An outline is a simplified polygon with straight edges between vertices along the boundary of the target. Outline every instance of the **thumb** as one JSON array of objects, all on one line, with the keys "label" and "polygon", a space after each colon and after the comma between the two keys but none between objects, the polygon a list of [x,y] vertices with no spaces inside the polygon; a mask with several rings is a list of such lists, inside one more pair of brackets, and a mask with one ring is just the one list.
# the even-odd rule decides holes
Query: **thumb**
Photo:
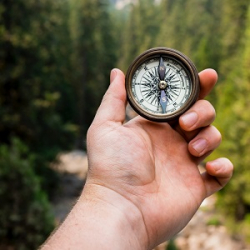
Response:
[{"label": "thumb", "polygon": [[100,106],[93,122],[99,124],[108,121],[123,123],[125,119],[126,101],[125,79],[124,75],[122,71],[118,69],[114,69],[111,71],[110,78],[110,85],[104,96]]}]

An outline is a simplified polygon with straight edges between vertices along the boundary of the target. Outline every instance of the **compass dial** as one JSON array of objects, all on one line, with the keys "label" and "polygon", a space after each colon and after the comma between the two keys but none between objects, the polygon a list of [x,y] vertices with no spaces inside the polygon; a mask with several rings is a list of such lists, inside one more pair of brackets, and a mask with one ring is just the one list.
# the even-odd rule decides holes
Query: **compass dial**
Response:
[{"label": "compass dial", "polygon": [[197,71],[191,61],[185,56],[179,52],[168,48],[155,48],[145,52],[136,59],[130,67],[126,76],[126,87],[129,101],[132,107],[141,115],[149,120],[160,121],[169,121],[175,119],[189,108],[197,99],[199,92],[199,83]]},{"label": "compass dial", "polygon": [[[139,68],[135,73],[132,82],[132,92],[135,99],[140,104],[142,108],[153,114],[169,114],[173,113],[178,109],[185,105],[186,100],[190,97],[192,87],[190,78],[181,65],[180,65],[172,59],[167,58],[163,60],[166,67],[165,75],[164,80],[160,80],[157,69],[159,63],[159,59],[155,58],[148,61]],[[161,95],[161,91],[164,91],[165,93],[166,106],[164,110],[160,103]]]}]

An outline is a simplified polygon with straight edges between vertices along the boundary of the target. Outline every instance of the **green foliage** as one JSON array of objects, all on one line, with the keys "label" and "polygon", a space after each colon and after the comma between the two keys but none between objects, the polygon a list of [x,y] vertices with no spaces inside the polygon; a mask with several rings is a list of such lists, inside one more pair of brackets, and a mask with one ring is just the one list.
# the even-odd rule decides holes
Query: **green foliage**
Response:
[{"label": "green foliage", "polygon": [[0,198],[1,202],[0,217],[0,249],[6,249],[12,247],[15,249],[36,249],[39,245],[43,243],[46,238],[54,228],[54,222],[46,195],[41,189],[39,179],[32,169],[34,165],[34,158],[28,149],[26,145],[19,140],[15,139],[12,142],[10,147],[6,146],[0,146]]},{"label": "green foliage", "polygon": [[171,239],[168,243],[167,248],[166,246],[166,250],[178,250],[178,249],[173,239]]},{"label": "green foliage", "polygon": [[218,226],[222,224],[221,223],[220,219],[216,216],[215,216],[211,218],[209,218],[209,220],[205,223],[208,225],[214,226]]},{"label": "green foliage", "polygon": [[[229,157],[234,164],[235,168],[233,177],[229,184],[219,193],[218,200],[218,205],[228,217],[228,224],[235,233],[240,232],[245,235],[247,239],[250,239],[249,215],[250,211],[250,172],[248,167],[250,160],[249,154],[250,150],[250,126],[249,128],[250,115],[249,111],[250,105],[249,98],[250,92],[249,83],[250,79],[249,66],[249,54],[250,32],[249,28],[245,24],[250,22],[250,6],[248,1],[231,1],[230,4],[222,6],[227,14],[222,21],[222,27],[227,26],[227,30],[222,37],[223,50],[221,52],[220,70],[222,75],[220,84],[216,90],[218,98],[216,104],[218,117],[217,118],[215,124],[222,133],[223,140],[222,144],[217,152],[213,154],[215,158],[223,155]],[[228,24],[230,18],[232,25]],[[237,227],[235,224],[237,221]]]},{"label": "green foliage", "polygon": [[[219,73],[219,81],[216,88],[208,98],[216,108],[218,114],[215,124],[222,133],[223,142],[220,147],[210,158],[225,156],[230,158],[235,166],[234,176],[230,183],[219,193],[218,204],[222,211],[233,221],[240,222],[240,228],[249,226],[250,202],[250,172],[249,168],[250,156],[250,129],[249,125],[250,117],[250,102],[248,97],[250,93],[250,48],[250,29],[247,25],[250,21],[250,3],[246,0],[227,0],[223,1],[209,0],[192,0],[188,1],[180,0],[173,1],[169,0],[162,0],[159,5],[152,1],[138,2],[130,6],[130,10],[125,27],[122,49],[124,56],[118,61],[123,69],[127,69],[133,58],[148,47],[163,46],[175,48],[187,54],[194,62],[199,70],[209,67],[214,68]],[[153,28],[154,32],[150,29],[150,24]]]},{"label": "green foliage", "polygon": [[[223,136],[223,144],[211,157],[229,156],[235,166],[234,177],[228,186],[219,193],[218,204],[232,220],[240,221],[244,230],[249,227],[250,201],[250,172],[248,166],[250,159],[249,101],[250,89],[249,56],[250,30],[247,25],[250,21],[250,4],[248,0],[227,0],[223,1],[211,0],[164,0],[160,1],[148,0],[139,0],[127,5],[124,9],[118,10],[107,0],[46,0],[42,1],[28,0],[5,0],[0,2],[0,130],[1,145],[0,160],[5,166],[0,165],[0,174],[12,180],[1,182],[0,195],[4,195],[3,211],[7,214],[7,206],[11,206],[6,194],[10,189],[15,195],[17,191],[24,192],[23,199],[27,205],[21,212],[34,214],[37,210],[44,218],[48,218],[46,197],[40,191],[40,186],[49,192],[56,190],[57,176],[47,167],[59,151],[70,149],[74,145],[80,148],[84,148],[85,135],[99,105],[102,97],[109,84],[109,72],[115,65],[126,70],[131,62],[138,54],[151,47],[164,46],[175,48],[187,54],[194,62],[199,70],[210,66],[219,72],[219,82],[209,99],[215,106],[218,116],[215,124],[220,130]],[[0,231],[5,244],[22,244],[18,235],[20,215],[16,223],[12,223],[12,231]],[[32,186],[32,190],[25,189],[26,182]],[[15,221],[15,217],[1,216],[1,220],[11,218]],[[41,227],[32,230],[40,235]],[[13,137],[20,139],[11,146]],[[30,232],[28,220],[24,227]],[[38,242],[39,236],[33,236],[34,241]],[[44,228],[43,235],[50,231]],[[30,150],[23,150],[26,144]],[[7,165],[11,166],[8,173]],[[10,199],[16,199],[20,202],[16,196]]]},{"label": "green foliage", "polygon": [[[76,126],[73,125],[75,113],[73,90],[71,83],[71,62],[67,59],[72,48],[70,40],[68,23],[69,9],[66,1],[9,0],[0,2],[0,122],[0,188],[1,205],[0,214],[0,249],[11,246],[17,249],[34,249],[43,242],[53,228],[53,217],[45,193],[41,192],[41,187],[50,194],[54,191],[57,184],[57,176],[48,166],[58,152],[72,147]],[[13,137],[20,140],[12,142]],[[29,150],[25,149],[26,144]]]},{"label": "green foliage", "polygon": [[[243,35],[242,34],[243,40],[238,42],[243,45],[237,49],[237,56],[233,59],[233,62],[237,62],[237,66],[235,68],[235,64],[231,65],[232,68],[230,74],[225,78],[225,82],[222,83],[219,89],[221,91],[223,90],[224,94],[220,99],[218,103],[218,111],[220,119],[217,121],[222,132],[224,140],[219,152],[229,156],[235,165],[234,177],[225,190],[222,191],[220,195],[219,204],[226,213],[238,221],[247,220],[247,216],[250,211],[250,184],[249,186],[250,172],[248,166],[250,159],[249,155],[250,149],[250,129],[249,125],[250,115],[249,113],[250,103],[248,98],[246,98],[250,93],[249,83],[250,79],[249,66],[249,47],[250,37],[249,28],[247,27]],[[250,19],[249,13],[244,21],[248,23]]]},{"label": "green foliage", "polygon": [[[0,164],[1,188],[1,218],[0,248],[11,245],[18,249],[35,249],[51,231],[53,227],[47,199],[41,188],[51,197],[56,190],[58,182],[57,174],[52,171],[49,166],[59,152],[72,149],[75,145],[80,148],[84,148],[85,133],[92,120],[103,95],[109,83],[109,72],[115,64],[116,54],[116,45],[110,14],[108,0],[71,0],[45,0],[41,1],[29,0],[5,0],[0,2],[0,129],[1,147]],[[12,147],[11,138],[18,138],[23,144],[15,141]],[[24,144],[28,147],[28,151],[24,149]]]},{"label": "green foliage", "polygon": [[75,76],[73,80],[74,86],[76,90],[78,116],[77,114],[77,124],[79,124],[80,132],[78,146],[83,147],[83,143],[87,129],[91,123],[102,98],[109,84],[109,76],[110,70],[115,66],[116,52],[116,45],[112,28],[111,17],[109,13],[109,6],[107,0],[83,0],[85,1],[71,0],[71,19],[72,29],[71,31],[73,40],[74,52],[72,55],[74,71]]},{"label": "green foliage", "polygon": [[175,48],[187,54],[196,64],[199,69],[212,66],[218,70],[221,54],[221,37],[223,32],[218,24],[222,18],[221,16],[223,4],[217,1],[206,0],[202,1],[198,0],[185,1],[181,0],[174,1],[168,0],[162,0],[159,5],[152,0],[146,1],[139,1],[135,4],[130,6],[130,15],[125,25],[125,31],[123,35],[122,50],[124,56],[120,58],[119,63],[122,68],[126,69],[134,57],[150,47],[162,46]]},{"label": "green foliage", "polygon": [[24,0],[13,1],[1,1],[0,6],[1,13],[0,20],[0,118],[1,122],[0,127],[0,131],[1,143],[9,145],[12,137],[18,137],[28,145],[30,149],[36,156],[35,170],[38,174],[42,174],[42,185],[49,192],[53,191],[56,185],[55,176],[48,167],[48,163],[55,159],[56,154],[62,150],[68,149],[72,147],[76,128],[73,124],[74,120],[76,107],[74,103],[73,88],[70,82],[71,65],[69,60],[65,60],[68,56],[71,50],[68,25],[66,21],[69,14],[69,10],[67,6],[67,1],[52,1],[47,0],[40,2],[32,0],[22,1]]},{"label": "green foliage", "polygon": [[31,0],[23,1],[3,1],[0,5],[2,12],[0,20],[0,45],[1,49],[0,58],[0,118],[1,122],[0,129],[1,141],[8,144],[11,136],[16,136],[25,140],[32,150],[39,152],[44,152],[44,156],[48,157],[47,160],[51,160],[62,146],[66,147],[72,145],[73,136],[71,127],[69,125],[73,118],[72,113],[74,109],[72,94],[73,89],[69,82],[68,75],[70,70],[68,62],[64,61],[68,54],[67,41],[67,27],[63,16],[65,5],[57,1],[45,1],[39,2]]},{"label": "green foliage", "polygon": [[137,55],[150,48],[155,46],[156,40],[159,33],[159,27],[160,19],[159,10],[159,6],[156,5],[154,0],[140,0],[135,4],[130,6],[130,15],[128,21],[125,26],[125,32],[123,33],[122,42],[123,47],[121,47],[122,55],[118,60],[120,67],[126,70],[128,66],[135,57]]}]

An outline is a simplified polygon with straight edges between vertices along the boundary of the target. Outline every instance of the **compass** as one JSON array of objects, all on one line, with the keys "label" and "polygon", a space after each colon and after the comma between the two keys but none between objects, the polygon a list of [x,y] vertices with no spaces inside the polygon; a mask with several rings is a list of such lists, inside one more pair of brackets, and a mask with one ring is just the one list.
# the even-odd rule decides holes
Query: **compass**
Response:
[{"label": "compass", "polygon": [[141,54],[131,64],[127,71],[125,84],[127,93],[128,100],[132,108],[140,115],[148,120],[162,122],[170,122],[175,120],[195,103],[198,97],[200,88],[198,73],[195,66],[189,58],[180,52],[170,48],[160,47],[150,49]]}]

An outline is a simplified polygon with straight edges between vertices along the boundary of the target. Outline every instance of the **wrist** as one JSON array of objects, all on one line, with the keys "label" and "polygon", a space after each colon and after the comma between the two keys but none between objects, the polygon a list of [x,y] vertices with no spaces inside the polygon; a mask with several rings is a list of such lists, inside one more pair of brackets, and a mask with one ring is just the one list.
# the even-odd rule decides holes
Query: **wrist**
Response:
[{"label": "wrist", "polygon": [[68,216],[63,223],[58,229],[43,246],[42,249],[90,249],[105,249],[103,250],[116,249],[124,250],[131,249],[147,249],[148,243],[148,239],[142,215],[139,209],[131,202],[116,192],[108,188],[99,185],[86,183],[83,192],[78,201]]},{"label": "wrist", "polygon": [[[102,235],[102,249],[110,249],[110,245],[114,249],[146,249],[148,245],[148,238],[142,214],[138,208],[130,201],[115,191],[107,187],[87,182],[77,204],[77,209],[81,210],[82,215],[88,219],[90,223],[94,223],[95,230],[99,229],[97,233]],[[85,212],[89,213],[84,215]]]}]

